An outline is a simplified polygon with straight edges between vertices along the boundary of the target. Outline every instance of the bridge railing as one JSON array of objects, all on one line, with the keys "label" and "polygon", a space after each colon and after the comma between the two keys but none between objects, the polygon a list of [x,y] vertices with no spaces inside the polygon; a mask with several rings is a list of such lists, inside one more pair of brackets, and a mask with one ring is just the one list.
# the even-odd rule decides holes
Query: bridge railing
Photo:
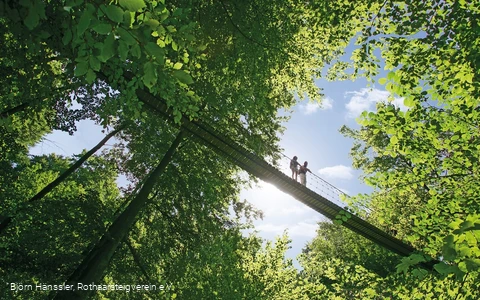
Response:
[{"label": "bridge railing", "polygon": [[[307,173],[307,182],[306,187],[325,198],[332,202],[341,207],[345,207],[346,205],[342,200],[343,198],[349,196],[339,189],[323,179],[319,176],[315,174],[315,170],[311,170],[311,173]],[[291,178],[292,172],[290,166],[290,161],[293,159],[282,153],[280,153],[281,157],[277,164],[279,165],[278,169],[285,174]],[[300,178],[298,175],[297,181],[300,182]],[[299,161],[300,164],[303,164],[303,161]],[[299,167],[297,165],[297,170]]]}]

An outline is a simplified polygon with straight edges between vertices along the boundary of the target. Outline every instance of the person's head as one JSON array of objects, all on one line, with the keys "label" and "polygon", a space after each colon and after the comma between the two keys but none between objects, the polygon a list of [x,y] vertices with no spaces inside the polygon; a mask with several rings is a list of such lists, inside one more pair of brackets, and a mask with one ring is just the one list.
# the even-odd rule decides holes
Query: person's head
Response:
[{"label": "person's head", "polygon": [[297,156],[294,156],[293,159],[294,160],[296,161],[297,160]]},{"label": "person's head", "polygon": [[306,160],[304,163],[305,168],[306,166],[307,168],[308,163]]}]

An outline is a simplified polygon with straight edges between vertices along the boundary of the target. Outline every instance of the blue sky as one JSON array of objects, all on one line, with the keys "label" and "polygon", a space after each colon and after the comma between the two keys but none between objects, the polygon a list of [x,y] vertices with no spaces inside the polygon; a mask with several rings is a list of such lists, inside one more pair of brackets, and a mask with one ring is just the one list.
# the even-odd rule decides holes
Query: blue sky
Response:
[{"label": "blue sky", "polygon": [[[318,86],[322,88],[326,98],[321,105],[305,101],[298,103],[293,109],[290,120],[284,124],[286,129],[281,138],[281,145],[284,149],[284,154],[290,157],[297,155],[300,162],[307,160],[311,171],[348,194],[367,193],[371,190],[359,181],[360,172],[351,168],[351,160],[349,154],[353,141],[344,137],[339,133],[339,129],[343,124],[357,129],[356,119],[363,110],[374,110],[376,102],[387,101],[388,93],[382,88],[367,88],[367,83],[365,79],[360,79],[354,82],[349,81],[337,82],[317,81]],[[305,244],[314,237],[318,221],[325,220],[321,215],[269,184],[261,182],[258,186],[251,189],[242,191],[240,197],[248,201],[264,212],[264,219],[255,221],[255,229],[261,237],[272,240],[286,230],[292,242],[292,248],[288,251],[287,256],[294,259],[301,251]],[[38,155],[54,152],[58,154],[68,156],[80,152],[84,149],[89,149],[98,143],[105,135],[101,132],[101,128],[90,121],[83,121],[78,124],[78,130],[72,137],[65,133],[56,131],[46,136],[44,141],[32,148],[30,152]],[[313,177],[309,173],[307,186],[313,184]],[[401,98],[396,100],[397,105],[402,106]],[[286,160],[283,170],[289,172]]]},{"label": "blue sky", "polygon": [[[352,168],[352,161],[349,154],[353,141],[338,133],[343,124],[353,128],[358,128],[356,118],[364,111],[373,111],[377,102],[386,102],[389,95],[382,87],[367,87],[366,79],[360,79],[354,82],[350,81],[337,82],[317,81],[317,85],[323,88],[325,99],[321,105],[307,101],[301,102],[294,107],[291,118],[285,125],[286,129],[281,138],[281,145],[284,149],[284,154],[290,157],[297,155],[301,164],[307,159],[311,171],[341,190],[350,195],[355,195],[359,193],[368,193],[372,190],[359,180],[361,172]],[[284,193],[269,184],[261,183],[258,187],[242,191],[241,195],[242,199],[246,199],[264,212],[264,218],[255,222],[255,227],[261,237],[272,240],[286,230],[292,242],[291,248],[287,253],[287,257],[295,259],[307,242],[311,240],[316,234],[317,222],[325,220],[323,216]],[[405,110],[402,99],[395,99],[394,104]],[[307,186],[312,184],[312,176],[308,173]],[[284,164],[283,171],[289,174],[288,165]]]}]

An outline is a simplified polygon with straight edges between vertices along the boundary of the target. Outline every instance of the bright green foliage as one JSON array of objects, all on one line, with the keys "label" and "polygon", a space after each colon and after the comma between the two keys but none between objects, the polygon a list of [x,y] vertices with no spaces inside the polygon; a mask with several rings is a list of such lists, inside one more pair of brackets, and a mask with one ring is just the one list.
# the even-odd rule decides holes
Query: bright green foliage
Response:
[{"label": "bright green foliage", "polygon": [[[303,274],[312,282],[320,282],[341,298],[375,299],[379,298],[426,299],[478,299],[478,229],[479,194],[478,183],[479,131],[479,65],[478,54],[480,38],[477,21],[479,13],[478,5],[464,1],[434,1],[392,2],[376,1],[349,6],[351,2],[343,2],[328,22],[333,25],[340,19],[363,24],[362,30],[355,39],[359,49],[354,51],[350,62],[338,61],[330,70],[329,77],[366,76],[372,81],[379,72],[382,61],[389,73],[378,81],[396,97],[402,97],[407,110],[402,111],[390,104],[378,103],[375,112],[364,112],[358,120],[361,126],[359,131],[344,127],[341,131],[356,142],[351,152],[355,167],[363,170],[365,181],[375,189],[374,194],[358,196],[350,200],[354,210],[394,235],[409,242],[427,254],[414,254],[397,265],[398,274],[388,272],[384,279],[362,268],[369,259],[354,257],[357,241],[340,238],[334,227],[323,225],[318,237],[309,245],[302,261],[304,268]],[[443,261],[435,266],[436,274],[430,274],[416,266],[430,260],[428,255]],[[372,250],[367,247],[360,247],[363,257]],[[343,222],[344,215],[337,215],[336,222]],[[372,258],[381,256],[372,253]]]},{"label": "bright green foliage", "polygon": [[[354,166],[364,171],[364,180],[376,190],[368,197],[358,197],[354,206],[363,210],[368,219],[412,244],[434,258],[444,260],[434,268],[446,278],[436,278],[423,286],[416,288],[416,292],[426,291],[427,297],[456,297],[458,289],[455,285],[463,285],[466,295],[473,292],[472,288],[478,280],[478,246],[476,221],[479,209],[478,166],[480,139],[478,128],[480,119],[478,107],[480,97],[478,48],[480,37],[477,23],[470,21],[480,18],[478,6],[464,2],[434,1],[424,2],[384,2],[374,9],[368,19],[369,24],[357,38],[358,49],[352,55],[353,76],[363,74],[372,79],[379,71],[379,52],[389,73],[378,81],[396,97],[402,97],[407,110],[403,111],[390,104],[378,103],[375,112],[364,112],[358,121],[362,127],[358,130],[342,128],[342,132],[356,141],[351,153],[354,160]],[[410,268],[431,258],[420,254],[414,254],[400,263],[397,270],[413,274],[418,278],[426,278],[424,272]],[[364,15],[357,14],[356,19],[364,19]],[[476,298],[471,294],[466,298]]]},{"label": "bright green foliage", "polygon": [[[34,27],[39,24],[40,19],[46,18],[45,11],[46,7],[44,1],[23,1],[3,3],[0,3],[0,34],[2,38],[0,65],[3,75],[0,79],[0,126],[9,126],[18,122],[23,124],[25,132],[43,132],[47,128],[59,129],[73,133],[76,121],[89,117],[100,101],[93,98],[100,93],[104,93],[102,87],[98,85],[90,90],[85,88],[78,80],[72,80],[72,74],[65,69],[64,59],[59,59],[59,54],[46,45],[44,41],[54,39],[54,34],[48,30],[35,30],[36,35],[32,35],[30,30],[21,24],[21,16],[26,14],[29,21],[25,20],[27,26]],[[67,109],[73,99],[82,105],[82,109],[69,110]],[[33,5],[31,9],[24,8]]]},{"label": "bright green foliage", "polygon": [[[106,225],[118,207],[113,167],[99,158],[97,165],[85,167],[36,206],[25,206],[23,202],[51,180],[68,164],[55,156],[31,161],[25,156],[27,147],[38,141],[42,134],[56,127],[73,132],[76,120],[88,117],[104,125],[131,120],[135,123],[107,155],[136,186],[125,190],[126,197],[131,197],[164,152],[177,129],[147,110],[134,94],[142,87],[169,103],[177,124],[183,115],[204,120],[261,156],[275,158],[282,118],[277,117],[277,110],[295,105],[294,94],[316,100],[321,98],[313,78],[321,78],[324,63],[331,64],[328,78],[366,75],[372,80],[379,72],[380,56],[389,72],[380,82],[394,95],[403,97],[407,112],[386,104],[379,104],[375,112],[361,115],[361,130],[342,129],[357,142],[352,152],[355,166],[365,171],[365,180],[375,188],[374,194],[353,199],[354,210],[399,238],[405,240],[442,262],[435,267],[441,276],[428,274],[414,267],[427,257],[418,253],[399,263],[400,274],[391,273],[392,257],[337,227],[321,225],[321,237],[313,241],[304,257],[304,271],[299,275],[283,257],[288,244],[285,237],[263,249],[255,239],[240,238],[237,221],[227,216],[232,205],[240,215],[251,212],[238,199],[238,192],[245,182],[236,175],[238,168],[192,140],[183,145],[151,193],[149,205],[143,210],[129,236],[113,260],[104,281],[156,283],[174,281],[175,289],[164,297],[225,298],[232,295],[241,299],[325,299],[394,297],[413,299],[478,298],[478,218],[479,96],[479,8],[474,1],[357,2],[299,1],[162,1],[140,0],[96,1],[66,0],[54,1],[0,1],[0,31],[2,38],[0,65],[5,75],[0,78],[0,152],[2,211],[21,213],[1,245],[8,255],[2,256],[1,278],[9,281],[64,280]],[[338,59],[353,36],[358,46],[349,63]],[[67,109],[71,100],[76,100],[83,108],[75,113]],[[349,212],[338,214],[336,223],[348,222]],[[159,295],[131,294],[139,298]],[[96,296],[119,297],[107,292]],[[45,248],[39,249],[39,241],[45,241]],[[54,248],[60,240],[65,247]]]},{"label": "bright green foliage", "polygon": [[[247,239],[240,237],[238,221],[227,217],[230,206],[240,213],[247,210],[244,203],[239,202],[238,195],[242,181],[235,173],[236,168],[222,158],[215,155],[211,150],[192,142],[187,142],[181,146],[152,195],[151,202],[146,208],[130,235],[132,241],[146,271],[142,271],[128,247],[123,247],[115,257],[105,278],[105,282],[120,282],[137,281],[140,276],[142,283],[163,282],[174,285],[174,290],[164,297],[171,297],[173,292],[180,298],[192,298],[270,299],[287,291],[285,278],[296,274],[295,269],[288,263],[282,262],[287,242],[278,242],[276,249],[268,246],[264,252],[260,252],[260,243],[254,238]],[[129,128],[123,132],[123,139],[128,142],[128,152],[119,147],[112,150],[111,155],[120,162],[123,170],[133,180],[149,170],[157,157],[151,154],[164,151],[161,141],[171,134],[168,126],[158,126],[165,121],[151,119],[151,123],[141,126],[142,134],[138,134],[139,129]],[[201,161],[197,157],[206,157]],[[271,272],[263,268],[272,268]],[[114,295],[108,292],[104,295]]]},{"label": "bright green foliage", "polygon": [[[146,87],[153,95],[166,99],[178,123],[183,113],[194,119],[199,116],[260,155],[275,155],[281,119],[276,116],[278,108],[292,106],[295,102],[293,93],[319,100],[318,90],[313,81],[315,76],[319,77],[323,63],[334,58],[344,42],[331,38],[331,44],[325,44],[324,39],[330,34],[328,30],[316,25],[315,7],[293,1],[272,3],[266,6],[260,1],[251,1],[240,7],[228,2],[206,1],[187,2],[183,1],[116,1],[101,3],[94,1],[66,0],[45,2],[33,1],[1,2],[0,18],[8,25],[5,30],[18,40],[20,36],[30,37],[40,45],[35,64],[40,65],[48,52],[53,54],[47,58],[61,68],[49,77],[74,84],[61,90],[65,95],[83,85],[82,95],[94,95],[98,89],[103,89],[105,97],[95,101],[93,118],[105,125],[118,120],[132,119],[138,126],[125,133],[124,138],[128,153],[120,146],[112,150],[112,158],[133,183],[138,184],[158,161],[175,129],[143,108],[134,91]],[[156,266],[150,276],[159,277],[176,271],[175,259],[184,253],[173,250],[185,248],[185,253],[190,253],[200,246],[212,253],[220,249],[205,244],[224,233],[231,204],[241,213],[247,207],[236,198],[243,183],[235,174],[239,169],[218,157],[209,150],[190,142],[186,144],[167,169],[152,196],[152,205],[146,208],[133,231],[128,249],[132,254],[132,262],[140,266],[139,257],[148,261],[145,266]],[[128,277],[129,272],[122,272],[127,266],[128,259],[120,256],[105,279],[109,282]],[[210,252],[198,266],[214,262]],[[213,292],[218,285],[204,283]],[[280,282],[267,293],[273,296]],[[48,66],[42,65],[39,69],[45,72]],[[48,101],[41,101],[40,106],[47,106]],[[134,75],[133,79],[125,80],[130,74]]]},{"label": "bright green foliage", "polygon": [[[311,285],[323,286],[327,292],[311,295],[309,299],[387,299],[391,298],[400,299],[451,299],[457,297],[461,299],[475,299],[479,296],[475,285],[478,280],[478,272],[471,272],[467,276],[460,275],[462,281],[458,281],[455,276],[449,275],[442,276],[430,273],[424,269],[409,269],[420,262],[427,261],[423,254],[415,254],[407,258],[403,258],[400,264],[398,257],[364,239],[360,239],[342,227],[327,223],[321,223],[318,235],[307,247],[301,257],[302,269],[301,274],[302,278]],[[434,267],[441,273],[446,274],[455,272],[455,265],[442,263]],[[396,263],[399,272],[394,272]]]},{"label": "bright green foliage", "polygon": [[317,231],[317,236],[306,247],[302,256],[302,261],[308,261],[308,260],[321,262],[336,259],[340,259],[353,265],[360,265],[372,272],[374,272],[383,277],[391,273],[395,270],[395,265],[399,263],[399,257],[389,251],[350,231],[344,227],[325,222],[320,222]]},{"label": "bright green foliage", "polygon": [[[34,157],[28,162],[16,162],[8,172],[16,177],[16,181],[2,182],[0,211],[16,217],[0,237],[0,251],[2,255],[0,259],[1,284],[5,287],[7,283],[15,282],[36,283],[60,282],[80,260],[83,252],[97,239],[113,216],[119,204],[119,192],[115,182],[116,172],[113,165],[98,157],[93,158],[43,199],[41,203],[25,203],[25,201],[53,179],[70,164],[69,160],[54,155]],[[47,294],[41,291],[17,292],[2,288],[2,299],[43,299]]]},{"label": "bright green foliage", "polygon": [[351,218],[351,214],[347,211],[343,210],[339,212],[338,215],[335,216],[334,224],[339,225],[340,225],[344,222],[346,222]]},{"label": "bright green foliage", "polygon": [[[123,92],[121,99],[112,99],[105,105],[109,108],[100,113],[100,119],[108,123],[109,114],[121,114],[129,117],[137,115],[139,107],[134,96],[134,90],[145,85],[155,95],[165,98],[174,110],[174,114],[183,113],[195,118],[201,111],[204,117],[222,122],[221,126],[234,122],[238,125],[247,127],[255,136],[269,138],[275,136],[269,130],[271,124],[279,126],[275,115],[278,108],[291,106],[295,103],[293,93],[319,100],[320,94],[312,79],[320,76],[323,65],[338,56],[350,33],[344,29],[340,34],[318,22],[320,11],[328,8],[296,1],[269,2],[267,6],[261,1],[249,1],[240,6],[220,1],[200,1],[192,3],[183,1],[115,1],[107,5],[89,1],[66,0],[39,4],[24,1],[19,5],[7,4],[2,11],[19,17],[7,19],[11,26],[17,26],[22,34],[36,36],[51,52],[60,53],[53,58],[64,65],[63,71],[66,76],[74,75],[83,83],[94,83],[98,71],[103,73],[110,85]],[[135,79],[127,83],[122,76],[127,71],[136,75]],[[33,18],[34,22],[23,22],[28,28],[22,27],[22,18]],[[43,32],[49,33],[52,38],[47,37]],[[351,29],[354,24],[346,24]]]},{"label": "bright green foliage", "polygon": [[297,273],[296,269],[292,266],[292,261],[284,258],[289,242],[288,238],[285,234],[281,237],[277,238],[276,243],[267,242],[265,248],[259,251],[259,249],[252,249],[242,255],[243,259],[243,268],[249,287],[252,291],[254,298],[261,299],[285,299],[293,296],[293,289],[296,285]]}]

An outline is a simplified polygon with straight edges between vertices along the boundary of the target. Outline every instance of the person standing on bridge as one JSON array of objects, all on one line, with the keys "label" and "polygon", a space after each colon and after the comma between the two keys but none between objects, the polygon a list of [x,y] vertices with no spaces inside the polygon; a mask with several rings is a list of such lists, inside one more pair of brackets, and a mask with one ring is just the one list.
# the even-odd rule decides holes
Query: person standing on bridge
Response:
[{"label": "person standing on bridge", "polygon": [[292,160],[290,162],[290,168],[292,172],[292,179],[295,179],[297,182],[298,170],[298,166],[300,165],[297,160],[298,159],[297,156],[294,156]]},{"label": "person standing on bridge", "polygon": [[304,166],[300,166],[298,173],[300,177],[300,183],[305,186],[306,186],[306,173],[309,172],[311,173],[310,169],[307,168],[308,164],[308,163],[306,160],[303,165]]}]

